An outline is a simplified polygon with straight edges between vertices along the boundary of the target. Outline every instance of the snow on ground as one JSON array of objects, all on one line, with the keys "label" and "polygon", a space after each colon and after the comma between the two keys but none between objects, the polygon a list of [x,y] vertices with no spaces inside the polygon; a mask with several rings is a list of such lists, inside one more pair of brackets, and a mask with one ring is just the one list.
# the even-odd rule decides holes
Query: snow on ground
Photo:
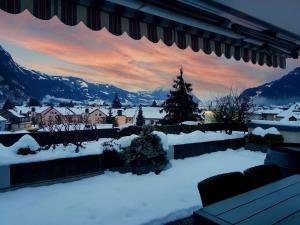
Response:
[{"label": "snow on ground", "polygon": [[[27,155],[25,156],[16,154],[19,148],[34,146],[39,146],[30,135],[26,135],[17,142],[12,146],[6,147],[0,144],[0,165],[14,164],[21,163],[41,161],[51,160],[60,158],[77,157],[81,156],[90,155],[102,154],[104,147],[103,145],[105,142],[112,141],[113,146],[117,151],[121,151],[130,145],[132,140],[139,136],[133,134],[133,135],[123,137],[115,140],[111,138],[102,138],[97,141],[84,142],[83,144],[84,148],[81,148],[79,152],[76,152],[76,146],[72,144],[65,146],[61,144],[52,147],[48,150],[37,151],[37,153],[33,155]],[[236,132],[230,135],[224,133],[216,132],[207,132],[195,131],[191,133],[186,134],[182,133],[178,135],[172,134],[165,134],[161,132],[155,131],[153,133],[158,135],[160,138],[164,149],[167,151],[170,145],[184,144],[189,143],[205,142],[209,141],[231,139],[243,137],[246,135],[244,133]],[[29,148],[34,151],[38,148]]]},{"label": "snow on ground", "polygon": [[265,157],[265,153],[255,152],[242,149],[238,150],[230,150],[212,153],[192,158],[188,158],[183,160],[171,160],[172,167],[158,175],[152,173],[140,176],[129,174],[121,174],[117,172],[105,172],[105,174],[73,182],[57,184],[46,186],[31,188],[24,188],[10,192],[0,193],[0,206],[1,224],[6,225],[22,225],[26,224],[35,225],[55,225],[59,224],[68,225],[125,225],[150,224],[160,224],[190,215],[193,210],[201,207],[200,197],[197,188],[197,183],[206,178],[217,174],[234,171],[242,171],[247,168],[262,164]]},{"label": "snow on ground", "polygon": [[252,134],[263,137],[268,134],[279,135],[280,135],[280,133],[277,128],[273,127],[267,128],[269,129],[264,129],[260,127],[256,127],[252,132]]}]

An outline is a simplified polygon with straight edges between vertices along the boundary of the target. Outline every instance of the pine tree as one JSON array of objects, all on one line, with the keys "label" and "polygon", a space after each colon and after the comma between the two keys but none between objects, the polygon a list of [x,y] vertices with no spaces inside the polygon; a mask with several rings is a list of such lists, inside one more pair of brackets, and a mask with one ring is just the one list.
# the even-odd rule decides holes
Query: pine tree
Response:
[{"label": "pine tree", "polygon": [[71,100],[68,105],[68,107],[74,107],[75,105],[72,100]]},{"label": "pine tree", "polygon": [[151,107],[157,107],[158,106],[156,101],[154,100],[152,103]]},{"label": "pine tree", "polygon": [[7,99],[4,104],[2,108],[3,109],[5,110],[12,109],[16,106],[8,99]]},{"label": "pine tree", "polygon": [[33,98],[30,98],[27,104],[27,106],[31,107],[32,106],[41,106],[40,102],[37,100]]},{"label": "pine tree", "polygon": [[109,110],[109,114],[106,118],[106,123],[109,124],[113,124],[113,128],[114,127],[118,126],[117,122],[114,116],[113,116],[111,108]]},{"label": "pine tree", "polygon": [[145,120],[143,114],[142,107],[140,104],[138,114],[136,120],[136,126],[143,126],[145,124]]},{"label": "pine tree", "polygon": [[198,110],[198,104],[193,101],[193,97],[191,93],[192,91],[191,84],[186,82],[185,81],[183,77],[183,70],[184,69],[180,68],[180,74],[174,81],[173,86],[174,90],[171,90],[167,97],[166,101],[163,104],[163,110],[167,113],[164,119],[167,123],[172,123],[170,124],[179,123],[185,121],[187,121],[196,120],[196,116],[195,114]]},{"label": "pine tree", "polygon": [[112,108],[121,108],[122,106],[119,98],[117,93],[116,93],[112,102]]}]

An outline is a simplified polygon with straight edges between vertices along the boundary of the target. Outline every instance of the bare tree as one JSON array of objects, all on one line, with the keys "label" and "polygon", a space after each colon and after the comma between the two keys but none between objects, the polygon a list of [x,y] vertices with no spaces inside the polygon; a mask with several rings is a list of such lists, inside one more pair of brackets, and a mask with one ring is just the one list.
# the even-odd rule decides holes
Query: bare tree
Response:
[{"label": "bare tree", "polygon": [[248,112],[252,107],[252,102],[249,98],[245,97],[241,97],[237,92],[231,89],[228,95],[221,97],[215,99],[215,104],[213,108],[214,117],[217,122],[223,123],[225,128],[225,132],[231,134],[234,128],[235,127],[245,125],[248,119]]}]

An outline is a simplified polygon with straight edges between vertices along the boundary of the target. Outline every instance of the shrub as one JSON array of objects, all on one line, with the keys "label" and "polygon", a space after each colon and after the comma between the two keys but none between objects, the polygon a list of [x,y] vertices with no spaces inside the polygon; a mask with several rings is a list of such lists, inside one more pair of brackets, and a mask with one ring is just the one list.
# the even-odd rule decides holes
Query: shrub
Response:
[{"label": "shrub", "polygon": [[118,136],[121,137],[125,136],[129,136],[133,134],[139,135],[142,129],[142,127],[134,126],[131,126],[127,127],[119,131]]},{"label": "shrub", "polygon": [[124,164],[124,160],[121,153],[118,152],[114,147],[114,145],[112,141],[108,141],[103,144],[104,148],[104,150],[102,154],[103,159],[104,169],[109,169],[122,166]]},{"label": "shrub", "polygon": [[246,141],[250,143],[265,145],[277,145],[283,143],[284,139],[282,135],[268,134],[267,134],[263,137],[259,135],[256,135],[251,133],[249,134],[248,135]]},{"label": "shrub", "polygon": [[29,148],[20,148],[17,152],[18,155],[31,155],[36,154],[36,151],[33,151]]},{"label": "shrub", "polygon": [[271,145],[275,145],[282,144],[284,140],[283,136],[281,135],[270,134],[266,134],[264,137],[265,141],[269,144]]},{"label": "shrub", "polygon": [[156,135],[151,133],[153,131],[152,127],[146,126],[143,128],[140,136],[132,141],[130,146],[124,151],[124,154],[126,159],[126,163],[130,164],[134,168],[141,166],[151,166],[154,171],[159,173],[162,169],[167,163],[166,153],[163,149],[160,138]]}]

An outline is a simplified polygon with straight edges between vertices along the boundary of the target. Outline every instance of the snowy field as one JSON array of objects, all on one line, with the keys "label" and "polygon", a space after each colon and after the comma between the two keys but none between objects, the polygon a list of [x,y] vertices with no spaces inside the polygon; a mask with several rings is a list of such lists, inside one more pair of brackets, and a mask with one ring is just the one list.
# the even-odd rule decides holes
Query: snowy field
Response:
[{"label": "snowy field", "polygon": [[[6,147],[0,144],[0,165],[4,165],[21,163],[41,161],[56,159],[61,158],[76,157],[80,156],[102,154],[104,149],[103,144],[108,141],[113,141],[113,144],[116,150],[120,151],[124,148],[128,147],[133,139],[139,136],[136,135],[126,136],[119,139],[102,138],[97,141],[84,142],[83,144],[84,148],[80,149],[80,151],[76,153],[76,146],[71,144],[65,146],[61,144],[51,148],[45,151],[37,151],[37,154],[24,156],[16,154],[19,148],[29,148],[34,151],[38,150],[40,147],[36,141],[32,137],[28,135],[24,135],[21,139],[12,146]],[[163,145],[163,148],[167,151],[170,145],[183,144],[190,143],[205,142],[217,140],[223,140],[230,139],[241,138],[245,136],[245,134],[240,132],[235,132],[230,135],[224,133],[218,132],[206,132],[196,131],[187,134],[183,133],[177,135],[173,134],[165,134],[161,132],[154,131],[153,133],[157,134],[160,138]]]},{"label": "snowy field", "polygon": [[106,172],[102,175],[73,182],[33,188],[26,188],[4,193],[0,193],[0,224],[7,225],[88,225],[127,225],[150,224],[160,224],[190,215],[196,209],[201,207],[200,197],[197,188],[197,183],[206,178],[220,173],[236,171],[242,171],[245,169],[256,165],[263,164],[265,154],[258,152],[253,152],[243,149],[238,150],[230,150],[202,155],[197,157],[171,161],[172,167],[158,175],[152,173],[140,176],[129,174],[120,174],[117,172]]}]

